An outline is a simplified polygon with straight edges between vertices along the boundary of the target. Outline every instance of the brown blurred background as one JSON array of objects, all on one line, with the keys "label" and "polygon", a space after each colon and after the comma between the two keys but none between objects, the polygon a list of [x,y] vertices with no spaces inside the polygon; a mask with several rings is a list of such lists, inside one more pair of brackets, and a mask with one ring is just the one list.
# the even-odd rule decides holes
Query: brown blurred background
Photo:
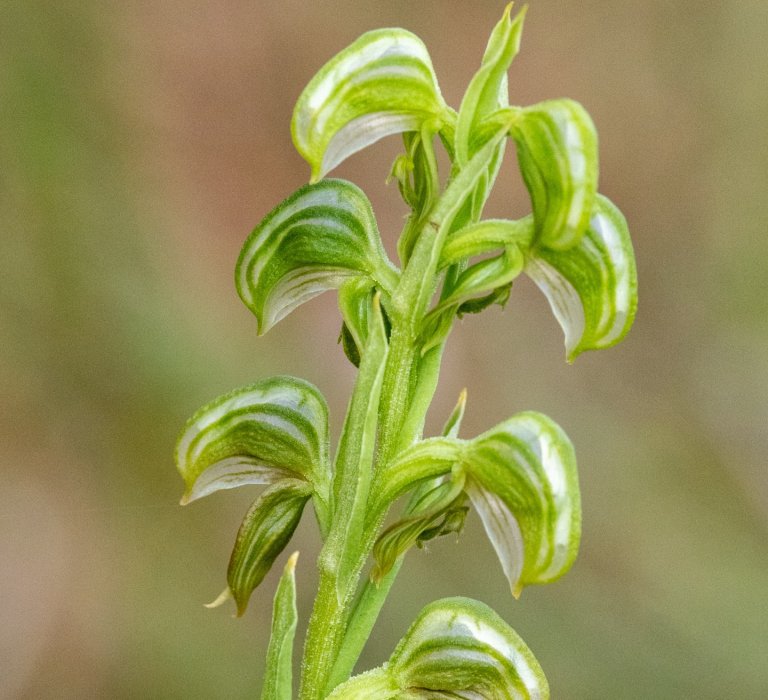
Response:
[{"label": "brown blurred background", "polygon": [[[244,237],[266,212],[308,179],[308,169],[290,145],[289,121],[296,96],[321,64],[365,30],[397,24],[418,33],[429,47],[445,97],[456,107],[504,4],[490,1],[193,2],[4,0],[0,19],[0,698],[247,698],[258,692],[276,572],[263,583],[243,621],[201,606],[221,590],[234,533],[253,493],[228,492],[183,509],[176,505],[183,486],[172,464],[173,444],[183,421],[203,402],[240,384],[274,373],[292,373],[315,382],[327,395],[337,432],[353,375],[336,342],[338,323],[333,294],[313,301],[258,340],[255,321],[233,291],[233,266]],[[423,604],[439,596],[464,593],[487,601],[515,627],[538,656],[557,698],[768,698],[768,477],[768,281],[768,2],[747,0],[736,3],[531,0],[521,52],[509,76],[513,104],[569,95],[591,112],[601,137],[601,190],[623,208],[633,233],[640,276],[640,308],[634,329],[623,345],[564,364],[561,333],[542,296],[526,281],[516,286],[508,308],[465,319],[451,337],[429,429],[438,427],[464,385],[470,390],[464,434],[470,437],[520,409],[543,410],[564,426],[578,449],[584,506],[584,544],[573,571],[555,585],[528,590],[515,602],[475,518],[457,545],[448,538],[410,556],[360,667],[382,662]],[[400,141],[394,137],[351,159],[335,173],[358,182],[370,196],[391,251],[404,212],[394,188],[383,183]],[[510,156],[487,213],[501,217],[527,214],[526,196]],[[303,551],[299,564],[300,614],[306,622],[314,586],[313,559],[319,544],[307,516],[292,545]]]}]

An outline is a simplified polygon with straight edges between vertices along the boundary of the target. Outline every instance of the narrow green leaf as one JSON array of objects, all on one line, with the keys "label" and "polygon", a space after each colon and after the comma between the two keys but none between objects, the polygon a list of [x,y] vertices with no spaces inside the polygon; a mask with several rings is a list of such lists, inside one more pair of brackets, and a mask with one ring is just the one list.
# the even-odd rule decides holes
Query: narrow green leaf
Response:
[{"label": "narrow green leaf", "polygon": [[560,99],[547,101],[522,109],[513,123],[511,133],[516,142],[520,169],[532,200],[537,240],[550,249],[564,250],[578,244],[589,222],[597,189],[598,173],[597,135],[592,120],[582,106],[572,100]]},{"label": "narrow green leaf", "polygon": [[457,438],[465,412],[467,397],[467,390],[465,387],[460,393],[457,403],[443,427],[442,436],[450,438]]},{"label": "narrow green leaf", "polygon": [[633,323],[637,304],[637,279],[634,255],[626,221],[620,211],[605,197],[598,194],[589,227],[579,243],[565,252],[539,247],[531,250],[526,265],[526,272],[546,295],[557,319],[564,331],[567,358],[570,362],[583,351],[610,347],[624,338]]},{"label": "narrow green leaf", "polygon": [[295,551],[288,560],[278,585],[274,600],[271,633],[266,661],[261,700],[292,700],[292,656],[294,637],[298,619],[296,599],[295,568],[299,553]]},{"label": "narrow green leaf", "polygon": [[274,561],[286,546],[299,522],[304,506],[311,494],[311,488],[306,482],[294,479],[285,479],[263,491],[248,511],[239,530],[229,564],[227,579],[229,587],[237,604],[238,617],[245,612],[251,593],[259,584],[270,569]]},{"label": "narrow green leaf", "polygon": [[436,697],[429,692],[456,693],[458,697],[483,698],[487,700],[546,700],[549,696],[549,688],[541,668],[532,653],[519,636],[494,611],[484,604],[467,598],[448,598],[433,602],[423,609],[395,650],[387,665],[388,672],[397,679],[402,690],[411,689],[414,698]]},{"label": "narrow green leaf", "polygon": [[382,29],[366,33],[323,66],[300,95],[294,111],[291,127],[294,145],[311,166],[313,182],[318,180],[349,156],[387,135],[418,130],[425,121],[439,119],[446,109],[437,82],[429,55],[422,41],[413,34],[402,29]]},{"label": "narrow green leaf", "polygon": [[330,468],[329,454],[328,409],[322,394],[311,383],[288,376],[280,376],[262,380],[222,396],[200,409],[187,423],[178,441],[176,449],[176,465],[186,484],[186,491],[182,500],[185,504],[219,490],[233,488],[247,484],[272,484],[287,477],[305,478],[312,483],[321,502],[326,501]]},{"label": "narrow green leaf", "polygon": [[236,270],[236,285],[240,297],[257,318],[260,335],[265,332],[299,305],[326,290],[337,288],[350,279],[363,278],[390,292],[399,276],[383,249],[370,202],[357,186],[342,180],[325,180],[319,183],[302,187],[271,212],[248,237],[238,259]]},{"label": "narrow green leaf", "polygon": [[455,155],[457,163],[462,167],[473,154],[472,141],[476,139],[478,128],[483,120],[499,109],[508,106],[507,71],[519,49],[526,7],[512,21],[511,16],[512,2],[506,7],[502,17],[492,31],[480,68],[473,78],[465,94],[459,111],[455,139]]},{"label": "narrow green leaf", "polygon": [[464,452],[462,467],[468,471],[467,490],[498,556],[513,593],[517,596],[525,585],[550,582],[566,572],[575,558],[579,545],[581,516],[579,488],[573,447],[562,429],[550,419],[536,412],[523,412],[470,441]]}]

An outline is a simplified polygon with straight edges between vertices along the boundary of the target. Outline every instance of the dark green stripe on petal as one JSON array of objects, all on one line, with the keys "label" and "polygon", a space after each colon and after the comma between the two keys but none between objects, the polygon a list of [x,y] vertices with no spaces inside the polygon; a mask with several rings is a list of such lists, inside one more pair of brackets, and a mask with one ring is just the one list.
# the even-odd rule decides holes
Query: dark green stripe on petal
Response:
[{"label": "dark green stripe on petal", "polygon": [[236,270],[236,286],[241,299],[256,316],[261,335],[298,306],[324,291],[337,288],[352,278],[368,278],[385,290],[389,289],[398,275],[385,254],[369,200],[357,186],[342,180],[325,180],[319,183],[302,187],[264,218],[247,239],[238,259]]},{"label": "dark green stripe on petal", "polygon": [[313,483],[321,499],[325,499],[330,469],[328,451],[328,409],[322,394],[311,383],[287,376],[265,379],[222,396],[202,408],[189,420],[178,441],[176,451],[177,467],[187,486],[182,503],[187,503],[219,490],[232,488],[247,484],[270,484],[290,476],[305,478]]},{"label": "dark green stripe on petal", "polygon": [[549,700],[549,686],[539,664],[522,639],[489,607],[475,600],[457,597],[435,601],[423,609],[396,648],[389,661],[381,667],[352,678],[335,689],[327,700],[389,699],[416,700],[459,698],[474,700]]},{"label": "dark green stripe on petal", "polygon": [[563,431],[549,418],[537,412],[525,412],[517,415],[471,441],[464,453],[462,465],[468,472],[467,491],[493,545],[514,595],[518,595],[524,585],[550,582],[566,572],[576,556],[580,539],[581,509],[575,457],[572,445]]},{"label": "dark green stripe on petal", "polygon": [[544,102],[522,109],[512,127],[511,133],[517,145],[518,160],[523,178],[531,196],[537,239],[542,245],[553,249],[564,250],[578,243],[587,227],[592,212],[598,181],[598,164],[597,137],[593,122],[582,106],[573,100],[559,99]]},{"label": "dark green stripe on petal", "polygon": [[245,612],[252,591],[259,585],[289,541],[300,519],[304,506],[311,494],[311,487],[305,482],[293,479],[285,479],[264,491],[252,505],[241,524],[230,560],[227,577],[229,587],[237,604],[238,616]]},{"label": "dark green stripe on petal", "polygon": [[605,197],[598,194],[589,227],[577,245],[564,251],[556,251],[542,247],[531,250],[526,265],[526,272],[546,295],[557,319],[564,331],[567,357],[570,362],[581,352],[613,346],[624,338],[633,323],[637,304],[637,278],[634,254],[626,222],[620,211]]},{"label": "dark green stripe on petal", "polygon": [[313,181],[318,180],[349,156],[387,135],[419,130],[424,122],[441,117],[446,110],[426,47],[418,37],[404,29],[382,29],[366,33],[328,62],[313,78],[299,97],[294,112],[291,127],[294,143],[298,151],[311,165]]},{"label": "dark green stripe on petal", "polygon": [[522,640],[494,611],[484,604],[467,598],[448,598],[431,603],[424,608],[396,649],[389,662],[389,670],[400,682],[401,687],[421,688],[436,691],[476,693],[476,697],[503,700],[518,698],[544,700],[549,697],[548,685],[536,659]]}]

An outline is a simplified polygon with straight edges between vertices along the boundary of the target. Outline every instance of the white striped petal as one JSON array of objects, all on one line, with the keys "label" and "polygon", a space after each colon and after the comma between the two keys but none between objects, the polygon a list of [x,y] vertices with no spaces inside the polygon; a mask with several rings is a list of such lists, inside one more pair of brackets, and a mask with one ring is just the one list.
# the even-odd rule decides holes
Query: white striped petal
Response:
[{"label": "white striped petal", "polygon": [[549,697],[548,685],[538,662],[520,637],[489,607],[480,602],[465,598],[449,598],[433,602],[424,608],[396,649],[388,663],[392,674],[400,680],[401,687],[413,687],[428,690],[461,693],[460,697],[479,697],[502,700],[510,699],[545,700]]},{"label": "white striped petal", "polygon": [[313,181],[319,179],[349,156],[385,136],[406,131],[418,130],[424,122],[444,115],[446,107],[439,90],[429,54],[420,39],[413,34],[401,29],[384,29],[368,32],[329,61],[312,79],[297,101],[292,120],[292,135],[297,150],[311,164]]},{"label": "white striped petal", "polygon": [[619,210],[605,197],[598,194],[589,226],[580,242],[569,250],[557,251],[541,246],[530,249],[525,271],[546,296],[559,323],[564,330],[567,359],[571,361],[583,351],[610,347],[624,338],[633,323],[637,302],[637,277],[633,250],[625,219]]},{"label": "white striped petal", "polygon": [[490,491],[475,485],[470,478],[467,483],[466,490],[474,507],[481,519],[485,530],[501,564],[504,573],[516,598],[520,592],[519,583],[522,572],[524,557],[524,544],[519,525],[513,514],[503,500]]},{"label": "white striped petal", "polygon": [[327,406],[320,392],[308,382],[290,377],[273,377],[253,384],[221,397],[199,410],[187,423],[177,443],[176,464],[188,488],[181,503],[187,503],[219,490],[232,488],[247,484],[272,484],[288,476],[299,476],[310,481],[322,492],[329,475]]},{"label": "white striped petal", "polygon": [[553,249],[564,250],[578,243],[588,224],[597,190],[598,172],[597,138],[593,122],[582,106],[573,100],[561,99],[547,101],[522,109],[510,132],[516,142],[520,169],[531,197],[537,238],[541,244]]},{"label": "white striped petal", "polygon": [[537,412],[525,412],[517,415],[471,441],[465,449],[461,464],[470,477],[468,491],[499,558],[513,593],[517,596],[525,585],[550,582],[566,572],[575,558],[579,545],[581,516],[579,491],[573,447],[564,432],[549,418]]},{"label": "white striped petal", "polygon": [[359,188],[346,181],[329,179],[301,188],[266,216],[246,240],[238,260],[236,270],[236,287],[243,301],[256,316],[261,335],[302,303],[327,290],[339,288],[344,282],[352,278],[369,279],[386,290],[397,274],[384,252],[370,202]]},{"label": "white striped petal", "polygon": [[441,698],[462,698],[466,700],[549,700],[549,686],[540,666],[522,639],[488,606],[472,599],[455,597],[435,601],[423,609],[398,645],[387,663],[376,669],[354,677],[339,686],[328,696],[328,700],[388,699],[413,700],[427,700]]}]

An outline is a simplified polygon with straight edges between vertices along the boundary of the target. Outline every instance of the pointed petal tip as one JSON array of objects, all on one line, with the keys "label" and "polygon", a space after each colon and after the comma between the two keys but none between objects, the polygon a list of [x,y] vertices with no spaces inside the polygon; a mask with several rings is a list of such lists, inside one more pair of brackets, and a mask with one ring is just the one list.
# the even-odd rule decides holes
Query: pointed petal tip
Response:
[{"label": "pointed petal tip", "polygon": [[181,506],[185,506],[187,505],[194,500],[190,491],[188,491],[184,493],[179,502],[180,507]]},{"label": "pointed petal tip", "polygon": [[515,600],[519,600],[523,590],[523,585],[519,582],[511,587],[511,591],[512,595],[515,599]]},{"label": "pointed petal tip", "polygon": [[213,609],[219,607],[225,603],[233,597],[231,590],[228,586],[217,596],[217,598],[211,602],[203,605],[209,609]]},{"label": "pointed petal tip", "polygon": [[573,346],[565,345],[566,356],[566,360],[567,364],[572,365],[576,359],[578,357],[583,353],[586,348],[582,347],[580,343]]},{"label": "pointed petal tip", "polygon": [[287,562],[285,567],[285,571],[288,572],[293,573],[295,570],[298,558],[299,558],[299,551],[295,551],[289,558]]}]

